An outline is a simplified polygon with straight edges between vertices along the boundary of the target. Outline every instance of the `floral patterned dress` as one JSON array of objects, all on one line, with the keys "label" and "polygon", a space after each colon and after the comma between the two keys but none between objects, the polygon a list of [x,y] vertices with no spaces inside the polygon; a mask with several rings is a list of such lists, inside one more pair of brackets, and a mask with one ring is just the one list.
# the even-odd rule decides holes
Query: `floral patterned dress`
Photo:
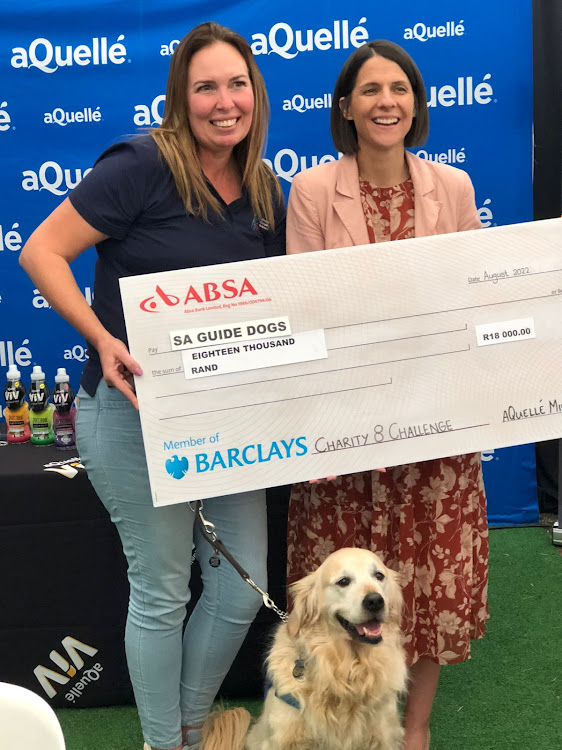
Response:
[{"label": "floral patterned dress", "polygon": [[[288,526],[288,584],[315,570],[333,550],[346,546],[369,548],[376,552],[388,566],[398,572],[405,602],[402,623],[406,653],[410,665],[422,657],[440,664],[460,662],[470,658],[470,640],[483,637],[488,616],[487,586],[488,578],[488,535],[485,496],[479,454],[471,454],[391,467],[385,472],[372,471],[340,476],[334,481],[319,484],[299,483],[292,487]],[[360,180],[361,198],[370,241],[378,242],[414,237],[414,189],[410,179],[392,188],[381,188]]]}]

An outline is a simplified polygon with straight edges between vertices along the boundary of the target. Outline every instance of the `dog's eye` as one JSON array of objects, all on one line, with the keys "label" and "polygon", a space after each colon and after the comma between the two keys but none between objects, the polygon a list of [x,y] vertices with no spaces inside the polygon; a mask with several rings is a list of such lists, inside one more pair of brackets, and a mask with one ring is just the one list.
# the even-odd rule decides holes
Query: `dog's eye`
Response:
[{"label": "dog's eye", "polygon": [[377,580],[382,581],[385,579],[385,575],[381,572],[380,571],[376,571],[374,574],[374,576]]},{"label": "dog's eye", "polygon": [[343,588],[349,586],[351,582],[351,579],[347,577],[343,577],[337,581],[336,580],[336,585],[337,585]]}]

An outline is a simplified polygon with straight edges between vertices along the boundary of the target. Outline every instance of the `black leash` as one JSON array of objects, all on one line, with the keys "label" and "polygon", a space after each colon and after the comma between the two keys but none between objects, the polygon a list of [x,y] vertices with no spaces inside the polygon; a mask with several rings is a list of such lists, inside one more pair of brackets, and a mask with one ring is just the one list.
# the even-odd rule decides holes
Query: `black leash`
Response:
[{"label": "black leash", "polygon": [[277,607],[267,592],[265,592],[252,580],[250,576],[230,553],[216,534],[215,529],[215,525],[204,518],[203,513],[203,501],[197,500],[193,509],[191,501],[189,504],[195,515],[195,520],[204,538],[213,548],[215,555],[209,561],[212,567],[217,567],[221,564],[218,555],[222,554],[227,561],[231,564],[245,582],[261,595],[265,606],[275,612],[284,623],[288,618],[288,613]]}]

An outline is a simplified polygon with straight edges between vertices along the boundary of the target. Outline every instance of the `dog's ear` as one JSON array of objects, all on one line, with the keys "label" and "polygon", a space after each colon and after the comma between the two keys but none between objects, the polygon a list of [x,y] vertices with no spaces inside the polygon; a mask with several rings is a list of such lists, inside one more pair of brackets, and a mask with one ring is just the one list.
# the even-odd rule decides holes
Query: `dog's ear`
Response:
[{"label": "dog's ear", "polygon": [[292,638],[297,637],[300,631],[309,627],[315,623],[320,617],[320,607],[318,589],[318,580],[315,571],[304,578],[291,585],[290,590],[290,594],[293,600],[293,607],[287,623],[287,629],[288,635]]},{"label": "dog's ear", "polygon": [[389,570],[388,574],[389,592],[388,599],[389,621],[398,627],[400,626],[403,606],[403,597],[398,575],[394,570]]}]

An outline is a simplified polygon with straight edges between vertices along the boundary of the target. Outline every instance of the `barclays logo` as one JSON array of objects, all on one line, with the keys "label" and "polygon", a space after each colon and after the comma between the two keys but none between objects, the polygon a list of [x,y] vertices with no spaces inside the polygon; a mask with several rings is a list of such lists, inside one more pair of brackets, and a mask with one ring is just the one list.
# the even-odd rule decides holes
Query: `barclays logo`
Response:
[{"label": "barclays logo", "polygon": [[[231,469],[237,467],[241,467],[304,456],[308,453],[308,448],[305,435],[287,440],[272,441],[265,444],[259,443],[247,445],[241,448],[236,447],[208,452],[196,453],[194,457],[195,461],[195,470],[197,474],[223,469]],[[187,473],[189,469],[189,460],[184,456],[174,455],[164,463],[167,473],[175,479],[182,479]]]},{"label": "barclays logo", "polygon": [[165,467],[168,474],[175,479],[182,479],[187,473],[189,469],[189,464],[188,459],[183,455],[180,459],[176,454],[173,457],[166,460]]}]

